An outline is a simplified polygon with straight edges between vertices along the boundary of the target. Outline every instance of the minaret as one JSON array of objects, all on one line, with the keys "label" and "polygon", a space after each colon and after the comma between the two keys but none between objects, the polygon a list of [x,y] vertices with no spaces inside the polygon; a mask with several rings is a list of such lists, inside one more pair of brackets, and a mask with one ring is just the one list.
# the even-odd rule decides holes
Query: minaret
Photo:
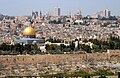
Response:
[{"label": "minaret", "polygon": [[69,16],[71,19],[71,11],[69,9]]}]

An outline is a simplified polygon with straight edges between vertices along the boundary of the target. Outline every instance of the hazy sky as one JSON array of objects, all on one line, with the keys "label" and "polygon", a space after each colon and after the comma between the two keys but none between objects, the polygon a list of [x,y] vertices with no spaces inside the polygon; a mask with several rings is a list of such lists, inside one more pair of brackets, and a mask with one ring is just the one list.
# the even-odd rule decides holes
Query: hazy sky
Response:
[{"label": "hazy sky", "polygon": [[112,11],[112,15],[120,15],[120,0],[0,0],[0,13],[10,15],[21,15],[19,16],[26,15],[30,15],[32,11],[32,10],[43,11],[41,12],[45,13],[49,11],[53,13],[54,12],[54,8],[55,6],[59,6],[61,8],[62,12],[62,14],[69,14],[69,12],[70,10],[72,14],[76,12],[78,9],[81,10],[83,15],[88,15],[89,13],[89,15],[93,14],[97,11],[101,11],[105,9],[108,9]]}]

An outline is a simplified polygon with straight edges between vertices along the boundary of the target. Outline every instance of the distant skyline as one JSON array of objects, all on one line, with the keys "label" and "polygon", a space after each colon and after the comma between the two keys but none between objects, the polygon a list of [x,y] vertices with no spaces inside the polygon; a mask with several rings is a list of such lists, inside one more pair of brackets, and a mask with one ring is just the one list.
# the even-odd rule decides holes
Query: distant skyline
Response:
[{"label": "distant skyline", "polygon": [[103,11],[105,9],[109,9],[111,11],[112,15],[116,15],[116,16],[120,15],[120,0],[0,0],[0,13],[7,15],[16,16],[32,15],[31,14],[32,10],[35,10],[39,12],[40,11],[44,14],[48,12],[51,12],[53,15],[54,9],[54,7],[59,6],[61,9],[61,14],[64,15],[69,14],[70,11],[72,15],[73,14],[77,12],[77,10],[81,10],[83,16],[84,15],[91,15],[98,11]]}]

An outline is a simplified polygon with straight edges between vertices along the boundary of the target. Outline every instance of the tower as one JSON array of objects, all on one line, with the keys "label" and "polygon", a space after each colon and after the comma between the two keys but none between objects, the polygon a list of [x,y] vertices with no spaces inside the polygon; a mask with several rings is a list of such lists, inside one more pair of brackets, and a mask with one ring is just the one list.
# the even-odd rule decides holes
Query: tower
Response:
[{"label": "tower", "polygon": [[38,12],[36,11],[32,11],[32,18],[35,19],[38,17]]},{"label": "tower", "polygon": [[60,16],[61,14],[61,12],[60,7],[55,7],[55,16]]},{"label": "tower", "polygon": [[111,17],[109,16],[111,15],[109,10],[107,9],[106,8],[103,12],[103,17],[107,18]]},{"label": "tower", "polygon": [[40,10],[40,17],[42,17],[42,12]]}]

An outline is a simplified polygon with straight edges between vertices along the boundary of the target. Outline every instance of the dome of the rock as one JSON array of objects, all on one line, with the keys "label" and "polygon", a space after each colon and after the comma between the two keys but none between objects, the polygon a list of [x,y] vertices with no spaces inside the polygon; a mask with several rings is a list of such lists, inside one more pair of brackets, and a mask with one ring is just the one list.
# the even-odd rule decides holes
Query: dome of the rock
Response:
[{"label": "dome of the rock", "polygon": [[29,26],[25,28],[23,32],[23,35],[28,36],[32,36],[30,35],[35,36],[36,34],[36,33],[34,29],[30,26]]}]

